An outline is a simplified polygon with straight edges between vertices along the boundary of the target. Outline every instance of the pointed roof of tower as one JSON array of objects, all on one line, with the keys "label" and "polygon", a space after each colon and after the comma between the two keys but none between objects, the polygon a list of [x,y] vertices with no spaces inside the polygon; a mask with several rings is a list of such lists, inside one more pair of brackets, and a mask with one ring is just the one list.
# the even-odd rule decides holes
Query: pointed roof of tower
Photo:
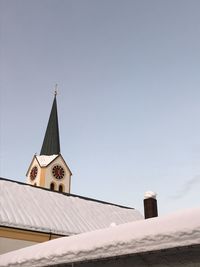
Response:
[{"label": "pointed roof of tower", "polygon": [[45,135],[43,143],[41,150],[40,155],[57,155],[60,153],[60,149],[59,130],[58,121],[57,108],[56,95],[57,93],[55,92],[54,100],[53,103],[49,119]]}]

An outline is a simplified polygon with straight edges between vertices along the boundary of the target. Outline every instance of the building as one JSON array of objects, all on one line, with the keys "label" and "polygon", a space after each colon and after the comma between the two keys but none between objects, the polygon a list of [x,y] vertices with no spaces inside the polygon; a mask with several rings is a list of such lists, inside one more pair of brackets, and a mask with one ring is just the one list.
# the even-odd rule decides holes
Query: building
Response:
[{"label": "building", "polygon": [[98,267],[102,266],[107,267],[144,267],[148,266],[165,267],[200,267],[200,208],[196,208],[161,217],[153,218],[146,220],[132,222],[106,228],[69,237],[65,237],[55,240],[50,241],[34,246],[25,248],[21,250],[11,252],[0,256],[1,267],[5,267],[9,266],[16,267],[38,266],[70,267]]},{"label": "building", "polygon": [[144,201],[145,217],[150,219],[144,221],[142,215],[135,209],[76,195],[70,193],[71,177],[72,173],[60,152],[60,147],[56,99],[55,95],[51,112],[40,155],[34,155],[27,172],[27,183],[23,183],[0,178],[0,200],[1,204],[0,215],[0,255],[0,266],[5,267],[11,266],[16,267],[30,266],[79,267],[98,267],[102,266],[109,267],[137,267],[154,266],[158,267],[171,266],[200,267],[200,208],[193,209],[158,218],[151,218],[157,216],[157,206],[156,195],[152,192],[146,192]]},{"label": "building", "polygon": [[37,243],[64,236],[76,235],[81,233],[109,227],[112,223],[119,224],[143,219],[142,215],[137,210],[121,206],[71,194],[62,193],[30,185],[4,179],[0,179],[0,196],[1,200],[0,219],[0,253],[4,253],[8,251]]},{"label": "building", "polygon": [[41,150],[40,155],[34,155],[34,156],[29,167],[26,175],[27,177],[27,183],[36,186],[38,186],[62,192],[70,193],[71,177],[72,173],[62,156],[60,152],[60,144],[59,131],[57,110],[56,92],[55,94],[51,111],[46,131],[43,143]]},{"label": "building", "polygon": [[2,178],[0,180],[0,200],[1,204],[0,215],[0,254],[17,249],[60,237],[76,235],[82,233],[110,227],[113,223],[117,225],[143,219],[143,217],[136,209],[125,207],[110,203],[72,194],[70,193],[71,177],[72,173],[60,152],[60,145],[56,97],[56,93],[55,95],[40,155],[34,155],[27,172],[27,183],[22,183]]}]

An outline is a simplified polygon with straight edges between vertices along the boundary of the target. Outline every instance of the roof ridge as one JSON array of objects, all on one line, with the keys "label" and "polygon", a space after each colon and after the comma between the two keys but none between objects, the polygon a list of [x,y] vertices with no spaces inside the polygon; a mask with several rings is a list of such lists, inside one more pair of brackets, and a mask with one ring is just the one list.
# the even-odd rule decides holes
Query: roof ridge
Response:
[{"label": "roof ridge", "polygon": [[74,194],[62,192],[57,191],[53,191],[47,188],[36,186],[19,181],[14,180],[6,178],[0,177],[0,180],[8,181],[9,182],[18,183],[18,184],[32,187],[36,189],[40,189],[48,191],[54,193],[62,194],[67,196],[76,197],[86,200],[96,202],[98,203],[110,205],[122,208],[129,209],[133,209],[134,211],[134,208],[122,205],[117,204],[110,202],[105,201],[92,198]]}]

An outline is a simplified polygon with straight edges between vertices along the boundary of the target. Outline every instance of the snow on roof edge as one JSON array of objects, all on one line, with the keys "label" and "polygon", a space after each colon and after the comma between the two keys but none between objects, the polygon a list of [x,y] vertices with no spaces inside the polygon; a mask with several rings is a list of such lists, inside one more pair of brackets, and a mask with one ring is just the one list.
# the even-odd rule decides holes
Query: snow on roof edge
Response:
[{"label": "snow on roof edge", "polygon": [[61,238],[36,245],[8,253],[0,256],[1,266],[19,266],[24,267],[31,262],[34,267],[64,263],[68,263],[92,260],[100,258],[107,258],[112,257],[158,250],[193,245],[200,244],[200,208],[197,208],[161,217],[154,218],[142,221],[137,221],[117,226],[77,235],[75,236]]}]

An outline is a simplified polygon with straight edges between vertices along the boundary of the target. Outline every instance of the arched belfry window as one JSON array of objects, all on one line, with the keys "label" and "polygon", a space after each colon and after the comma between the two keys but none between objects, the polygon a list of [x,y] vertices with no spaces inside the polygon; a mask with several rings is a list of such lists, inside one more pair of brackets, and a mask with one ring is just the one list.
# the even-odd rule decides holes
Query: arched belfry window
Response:
[{"label": "arched belfry window", "polygon": [[50,186],[50,190],[54,191],[55,187],[54,183],[51,183]]},{"label": "arched belfry window", "polygon": [[59,186],[59,192],[63,192],[63,185],[61,183]]}]

